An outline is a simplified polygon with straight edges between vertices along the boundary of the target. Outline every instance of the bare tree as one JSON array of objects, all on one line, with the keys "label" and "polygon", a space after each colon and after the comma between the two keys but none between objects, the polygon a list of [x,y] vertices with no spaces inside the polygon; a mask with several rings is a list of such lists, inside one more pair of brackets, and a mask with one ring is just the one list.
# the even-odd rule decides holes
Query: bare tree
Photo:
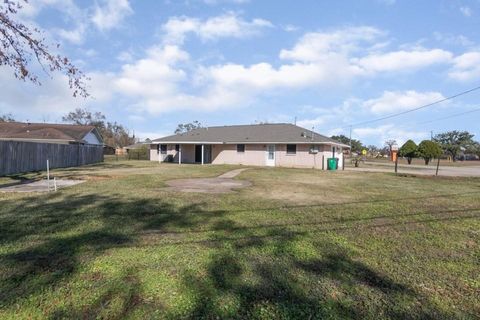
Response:
[{"label": "bare tree", "polygon": [[176,134],[180,134],[184,133],[197,129],[202,128],[202,124],[198,121],[196,120],[191,123],[179,124],[174,132]]},{"label": "bare tree", "polygon": [[0,122],[14,122],[16,121],[13,116],[13,115],[9,113],[9,114],[0,115]]},{"label": "bare tree", "polygon": [[130,135],[129,130],[122,125],[116,122],[106,122],[106,116],[100,112],[91,112],[86,109],[78,108],[62,117],[63,122],[81,125],[91,125],[96,127],[102,136],[105,144],[115,147],[123,147],[135,143],[136,141],[135,137]]},{"label": "bare tree", "polygon": [[[32,72],[31,65],[32,56],[37,61],[46,73],[58,71],[64,74],[68,77],[69,86],[73,91],[73,96],[79,95],[85,97],[89,95],[86,89],[86,80],[89,80],[78,68],[73,65],[67,57],[63,57],[51,51],[44,38],[41,31],[37,28],[31,28],[15,19],[17,13],[22,7],[22,3],[27,3],[29,0],[0,0],[0,66],[5,65],[12,68],[16,78],[23,80],[28,80],[36,84],[41,85],[37,74]],[[56,48],[60,47],[57,43]]]},{"label": "bare tree", "polygon": [[388,146],[390,156],[392,153],[392,149],[393,145],[396,145],[397,143],[398,142],[394,139],[390,139],[385,141],[385,145]]},{"label": "bare tree", "polygon": [[105,127],[104,119],[105,121],[106,117],[100,112],[96,112],[92,113],[86,109],[76,108],[75,110],[69,113],[62,117],[63,122],[71,123],[79,125],[92,125],[98,127],[96,128],[101,128]]}]

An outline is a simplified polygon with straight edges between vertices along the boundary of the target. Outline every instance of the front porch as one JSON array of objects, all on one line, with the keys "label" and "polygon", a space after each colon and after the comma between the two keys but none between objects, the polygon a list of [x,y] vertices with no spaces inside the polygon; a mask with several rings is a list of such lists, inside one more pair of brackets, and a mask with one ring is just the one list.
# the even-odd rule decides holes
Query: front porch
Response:
[{"label": "front porch", "polygon": [[208,164],[212,163],[212,144],[150,144],[150,157],[152,161],[167,162],[182,164],[182,163],[197,164]]}]

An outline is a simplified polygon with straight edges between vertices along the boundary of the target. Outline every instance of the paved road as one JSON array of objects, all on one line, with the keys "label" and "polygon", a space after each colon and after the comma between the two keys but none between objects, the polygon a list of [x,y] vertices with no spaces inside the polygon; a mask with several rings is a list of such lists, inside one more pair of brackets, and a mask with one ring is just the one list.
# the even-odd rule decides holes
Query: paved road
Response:
[{"label": "paved road", "polygon": [[[440,166],[439,171],[439,176],[468,177],[480,177],[480,166],[466,166],[462,167],[444,166],[445,167]],[[345,170],[354,171],[379,172],[394,172],[394,164],[385,163],[381,164],[373,162],[365,162],[364,164],[362,163],[359,168],[350,167],[346,167]],[[407,165],[398,165],[398,172],[402,173],[424,175],[435,175],[436,168],[435,166]]]}]

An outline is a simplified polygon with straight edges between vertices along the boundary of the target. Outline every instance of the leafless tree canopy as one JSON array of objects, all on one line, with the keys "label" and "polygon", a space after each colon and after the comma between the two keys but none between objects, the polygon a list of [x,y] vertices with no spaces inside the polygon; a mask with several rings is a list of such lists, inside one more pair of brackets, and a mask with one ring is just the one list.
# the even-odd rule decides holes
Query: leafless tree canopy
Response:
[{"label": "leafless tree canopy", "polygon": [[78,108],[62,117],[63,122],[81,125],[93,125],[98,129],[104,140],[105,144],[114,147],[123,147],[137,142],[134,136],[131,136],[129,130],[122,125],[116,122],[110,122],[106,121],[106,116],[100,112],[91,112],[86,109]]},{"label": "leafless tree canopy", "polygon": [[22,3],[29,1],[27,0],[0,0],[0,66],[5,65],[10,67],[14,70],[14,74],[16,78],[24,80],[29,80],[36,84],[40,84],[38,77],[35,73],[31,71],[31,64],[32,58],[36,60],[47,74],[51,72],[58,71],[63,73],[69,77],[69,85],[73,92],[73,96],[79,95],[85,97],[89,95],[86,89],[86,76],[66,58],[51,52],[41,31],[36,28],[30,28],[21,22],[15,20],[15,16],[22,7]]}]

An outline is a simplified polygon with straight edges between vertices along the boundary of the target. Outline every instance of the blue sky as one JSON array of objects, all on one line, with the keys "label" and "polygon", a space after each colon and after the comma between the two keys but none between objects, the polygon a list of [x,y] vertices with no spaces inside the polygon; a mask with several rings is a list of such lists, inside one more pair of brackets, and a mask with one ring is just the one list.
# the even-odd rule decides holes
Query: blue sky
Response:
[{"label": "blue sky", "polygon": [[[461,1],[367,0],[338,1],[300,0],[219,0],[157,1],[111,0],[82,1],[76,0],[31,0],[20,13],[21,20],[44,29],[48,41],[61,43],[60,53],[67,55],[90,76],[90,99],[72,98],[64,77],[58,74],[43,77],[41,87],[15,80],[10,69],[0,67],[0,113],[13,113],[19,120],[59,122],[63,114],[77,107],[85,107],[93,111],[102,111],[110,119],[124,124],[142,138],[155,138],[172,133],[177,124],[197,120],[207,126],[264,122],[293,122],[296,116],[298,124],[326,135],[349,134],[349,125],[417,107],[480,85],[480,0]],[[468,130],[480,138],[480,112],[441,121],[430,121],[480,107],[480,91],[400,117],[353,127],[353,137],[367,144],[382,145],[386,139],[396,139],[400,142],[410,138],[420,141],[434,133],[450,130]]]}]

